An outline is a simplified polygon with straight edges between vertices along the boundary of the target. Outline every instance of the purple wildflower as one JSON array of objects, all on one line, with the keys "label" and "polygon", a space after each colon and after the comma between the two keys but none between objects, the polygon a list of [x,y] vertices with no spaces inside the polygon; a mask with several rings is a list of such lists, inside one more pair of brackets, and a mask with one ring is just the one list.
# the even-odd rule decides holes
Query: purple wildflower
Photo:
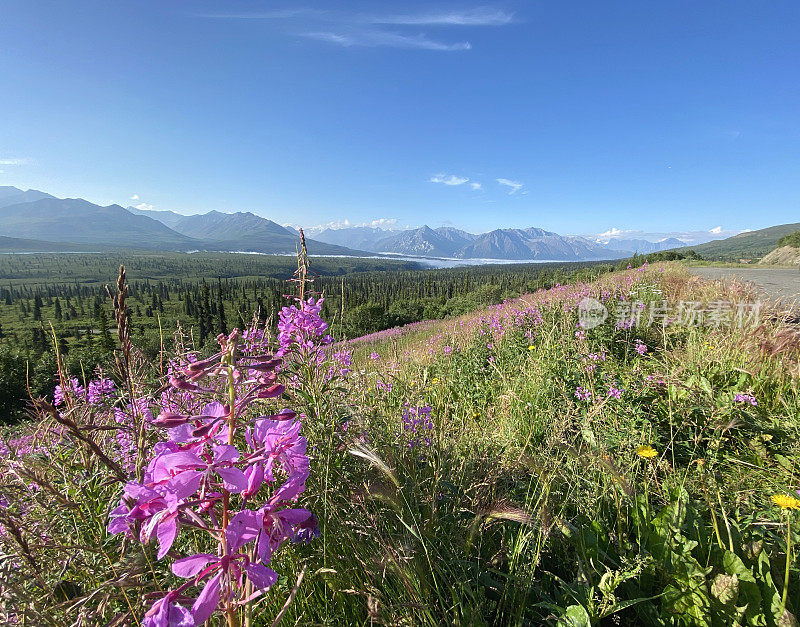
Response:
[{"label": "purple wildflower", "polygon": [[319,344],[330,344],[333,340],[326,332],[329,326],[320,316],[323,299],[310,297],[305,301],[300,301],[300,307],[293,305],[283,307],[279,313],[278,332],[278,338],[280,345],[279,355],[286,355],[294,345],[304,351],[313,351],[319,348]]},{"label": "purple wildflower", "polygon": [[752,406],[757,406],[758,404],[757,399],[753,395],[747,394],[736,394],[734,398],[734,402],[739,403],[745,404],[749,404]]}]

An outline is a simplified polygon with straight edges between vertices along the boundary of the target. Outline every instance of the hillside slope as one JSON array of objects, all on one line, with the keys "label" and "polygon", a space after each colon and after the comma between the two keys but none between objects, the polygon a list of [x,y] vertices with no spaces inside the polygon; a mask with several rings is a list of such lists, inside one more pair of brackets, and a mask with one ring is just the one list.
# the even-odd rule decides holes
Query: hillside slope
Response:
[{"label": "hillside slope", "polygon": [[800,223],[792,223],[774,226],[758,230],[746,232],[725,239],[712,241],[702,244],[677,248],[673,250],[682,251],[693,250],[704,258],[709,260],[736,261],[741,258],[747,258],[751,259],[763,257],[776,248],[779,239],[800,229]]},{"label": "hillside slope", "polygon": [[53,242],[67,242],[95,246],[120,246],[144,249],[185,249],[195,243],[192,239],[170,229],[160,222],[149,217],[132,214],[119,205],[99,206],[83,199],[61,199],[48,197],[33,201],[0,207],[0,235],[11,237],[42,240]]},{"label": "hillside slope", "polygon": [[20,253],[45,252],[83,252],[87,251],[87,245],[83,245],[69,242],[57,242],[0,236],[0,252],[9,253],[9,252]]},{"label": "hillside slope", "polygon": [[784,246],[775,249],[762,258],[758,263],[761,265],[800,265],[800,248],[789,246]]}]

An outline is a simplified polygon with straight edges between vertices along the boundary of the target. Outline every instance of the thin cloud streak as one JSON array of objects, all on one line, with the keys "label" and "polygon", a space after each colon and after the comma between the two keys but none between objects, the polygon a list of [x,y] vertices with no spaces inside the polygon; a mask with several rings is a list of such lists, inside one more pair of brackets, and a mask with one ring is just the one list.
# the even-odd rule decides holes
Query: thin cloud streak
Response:
[{"label": "thin cloud streak", "polygon": [[456,186],[461,185],[468,182],[470,178],[456,176],[456,175],[437,174],[429,178],[429,182],[434,183],[438,183],[450,186]]},{"label": "thin cloud streak", "polygon": [[236,20],[256,20],[282,22],[294,25],[295,33],[302,37],[346,47],[383,47],[447,52],[466,51],[473,49],[469,41],[447,42],[431,38],[425,33],[408,33],[385,30],[381,26],[394,26],[399,28],[415,26],[444,27],[482,27],[507,25],[514,20],[514,14],[501,10],[482,8],[460,11],[448,11],[386,15],[355,15],[338,12],[324,11],[306,7],[247,13],[204,13],[195,15],[202,18]]},{"label": "thin cloud streak", "polygon": [[365,18],[368,23],[391,25],[404,25],[455,26],[500,26],[512,23],[514,19],[514,14],[499,10],[476,9],[460,12],[434,13],[415,15],[402,15]]},{"label": "thin cloud streak", "polygon": [[622,229],[613,227],[601,233],[588,234],[584,236],[599,243],[607,244],[620,239],[642,239],[652,242],[659,242],[667,239],[674,238],[682,241],[689,245],[699,244],[709,241],[727,238],[749,230],[731,230],[718,226],[705,231],[685,231],[657,232],[634,229]]},{"label": "thin cloud streak", "polygon": [[497,178],[496,182],[501,185],[510,188],[509,195],[512,195],[518,192],[524,187],[523,183],[505,178]]},{"label": "thin cloud streak", "polygon": [[270,11],[225,13],[196,13],[196,17],[212,19],[271,20],[287,20],[304,17],[333,23],[411,26],[502,26],[514,22],[514,14],[502,10],[476,9],[461,11],[437,12],[415,14],[379,15],[350,15],[304,7],[300,8],[277,9]]},{"label": "thin cloud streak", "polygon": [[366,31],[350,34],[345,34],[329,31],[319,31],[302,33],[301,36],[308,38],[348,47],[356,46],[365,47],[385,47],[411,49],[419,49],[435,51],[463,51],[470,50],[472,46],[469,42],[446,43],[430,39],[425,34],[411,35],[405,35],[398,33],[378,30],[374,31]]},{"label": "thin cloud streak", "polygon": [[16,166],[31,165],[33,162],[33,160],[26,158],[2,158],[0,161],[0,166]]}]

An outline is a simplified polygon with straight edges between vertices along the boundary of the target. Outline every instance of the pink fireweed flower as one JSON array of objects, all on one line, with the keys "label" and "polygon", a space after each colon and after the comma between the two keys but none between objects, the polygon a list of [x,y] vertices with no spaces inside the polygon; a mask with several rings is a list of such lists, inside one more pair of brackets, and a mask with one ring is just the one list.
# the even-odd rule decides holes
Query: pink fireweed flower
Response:
[{"label": "pink fireweed flower", "polygon": [[[219,605],[223,595],[223,582],[237,581],[241,589],[244,574],[258,591],[268,590],[278,579],[277,573],[263,565],[252,562],[245,553],[226,554],[221,557],[215,555],[199,553],[176,561],[172,566],[173,574],[183,578],[192,579],[196,583],[208,577],[204,587],[190,610],[195,625],[201,625],[210,618]],[[240,538],[233,537],[233,544],[230,540],[233,534],[225,533],[230,547],[239,543]],[[224,595],[229,601],[233,589],[232,585],[225,585]]]},{"label": "pink fireweed flower", "polygon": [[148,611],[145,615],[143,622],[143,627],[194,627],[196,624],[195,620],[190,611],[177,603],[179,597],[179,593],[173,591],[168,593],[165,597],[156,602]]},{"label": "pink fireweed flower", "polygon": [[609,398],[620,399],[622,394],[622,390],[614,387],[610,387],[608,390],[607,395]]},{"label": "pink fireweed flower", "polygon": [[577,399],[584,401],[591,401],[592,395],[590,391],[580,386],[578,386],[574,394]]},{"label": "pink fireweed flower", "polygon": [[749,404],[752,406],[757,406],[758,404],[757,399],[753,396],[749,394],[736,394],[734,398],[734,402],[739,403],[745,404]]},{"label": "pink fireweed flower", "polygon": [[[199,474],[192,475],[185,474],[171,478],[160,486],[149,487],[133,482],[126,484],[124,491],[124,496],[117,508],[111,512],[111,520],[108,526],[109,533],[114,534],[124,532],[130,534],[131,523],[141,521],[140,541],[146,544],[154,537],[158,540],[159,548],[156,559],[162,559],[169,551],[177,535],[179,527],[179,510],[186,500],[196,492],[199,487],[201,478]],[[133,500],[135,504],[132,509],[128,508],[127,500]]]},{"label": "pink fireweed flower", "polygon": [[70,387],[69,391],[65,393],[61,385],[56,385],[54,391],[54,406],[58,406],[64,403],[66,395],[71,393],[76,399],[84,399],[86,395],[86,392],[84,388],[80,383],[78,378],[69,379]]},{"label": "pink fireweed flower", "polygon": [[239,460],[239,452],[234,446],[225,444],[218,444],[213,447],[210,461],[207,454],[202,455],[191,451],[183,450],[158,457],[152,468],[152,476],[153,482],[158,484],[165,483],[180,475],[188,475],[192,477],[202,477],[206,484],[219,483],[216,479],[217,475],[221,480],[222,487],[232,493],[239,493],[247,487],[247,481],[243,471],[233,465]]},{"label": "pink fireweed flower", "polygon": [[[181,528],[187,525],[211,535],[217,551],[177,559],[172,565],[173,573],[189,581],[154,603],[143,620],[144,626],[201,625],[217,611],[249,603],[276,583],[278,575],[267,566],[274,551],[285,541],[300,542],[319,536],[317,520],[309,510],[286,507],[302,495],[310,470],[306,439],[299,435],[301,425],[290,408],[251,421],[244,409],[262,400],[279,398],[285,388],[276,380],[280,361],[269,355],[254,355],[251,344],[240,345],[237,329],[226,335],[219,335],[220,353],[206,360],[190,359],[189,365],[169,364],[170,388],[161,399],[162,412],[155,419],[147,412],[144,424],[165,429],[170,438],[151,447],[152,456],[144,471],[141,482],[131,481],[125,487],[119,505],[110,513],[108,528],[110,534],[124,533],[143,542],[158,541],[157,560],[171,554]],[[268,500],[256,512],[248,507],[266,485],[274,488]],[[194,584],[203,588],[189,610],[183,591]],[[226,402],[206,402],[210,395],[224,392]],[[229,523],[221,533],[219,517],[221,506]],[[238,424],[244,429],[244,444],[235,436]],[[252,542],[251,550],[242,548]]]},{"label": "pink fireweed flower", "polygon": [[641,356],[643,356],[647,354],[648,350],[647,345],[637,339],[635,343],[635,347],[634,347],[637,353]]},{"label": "pink fireweed flower", "polygon": [[293,421],[280,421],[263,418],[256,421],[253,427],[246,430],[245,437],[248,444],[254,451],[254,456],[250,461],[262,461],[265,479],[270,482],[274,482],[273,469],[276,463],[281,467],[284,472],[291,478],[293,474],[305,474],[303,481],[307,475],[309,466],[309,461],[306,455],[307,442],[305,438],[299,435],[301,423]]},{"label": "pink fireweed flower", "polygon": [[326,335],[328,325],[320,316],[323,299],[310,297],[305,301],[299,301],[299,308],[294,305],[283,307],[279,313],[278,332],[278,340],[280,345],[279,356],[287,354],[293,346],[297,346],[304,351],[313,351],[318,350],[320,345],[332,343],[333,339],[330,335]]},{"label": "pink fireweed flower", "polygon": [[116,391],[115,385],[111,379],[103,378],[90,381],[87,387],[86,394],[86,399],[89,404],[95,405],[101,402],[103,398],[112,394]]}]

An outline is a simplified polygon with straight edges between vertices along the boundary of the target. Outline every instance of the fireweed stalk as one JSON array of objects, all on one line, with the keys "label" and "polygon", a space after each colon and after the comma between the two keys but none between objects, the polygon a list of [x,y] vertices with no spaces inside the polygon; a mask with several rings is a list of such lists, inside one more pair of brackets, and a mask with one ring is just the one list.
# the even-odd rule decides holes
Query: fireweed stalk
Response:
[{"label": "fireweed stalk", "polygon": [[[220,351],[208,359],[194,361],[173,371],[170,380],[172,402],[164,402],[165,410],[150,422],[152,427],[166,430],[169,439],[156,444],[141,482],[131,481],[126,484],[120,504],[111,514],[109,533],[125,533],[146,543],[155,538],[158,544],[157,559],[173,558],[172,573],[188,581],[155,602],[146,614],[143,623],[147,627],[191,626],[204,624],[215,612],[221,612],[230,627],[239,626],[242,613],[249,618],[251,603],[269,590],[279,577],[269,566],[273,554],[286,541],[308,541],[319,535],[317,519],[308,509],[288,507],[304,491],[310,465],[296,413],[286,408],[275,414],[249,419],[251,406],[260,401],[280,397],[285,387],[277,382],[276,370],[282,361],[265,354],[256,334],[248,334],[252,339],[242,343],[237,329],[218,337]],[[214,551],[181,557],[173,547],[180,530],[187,527],[206,534]],[[186,593],[193,587],[203,587],[193,602]]]}]

